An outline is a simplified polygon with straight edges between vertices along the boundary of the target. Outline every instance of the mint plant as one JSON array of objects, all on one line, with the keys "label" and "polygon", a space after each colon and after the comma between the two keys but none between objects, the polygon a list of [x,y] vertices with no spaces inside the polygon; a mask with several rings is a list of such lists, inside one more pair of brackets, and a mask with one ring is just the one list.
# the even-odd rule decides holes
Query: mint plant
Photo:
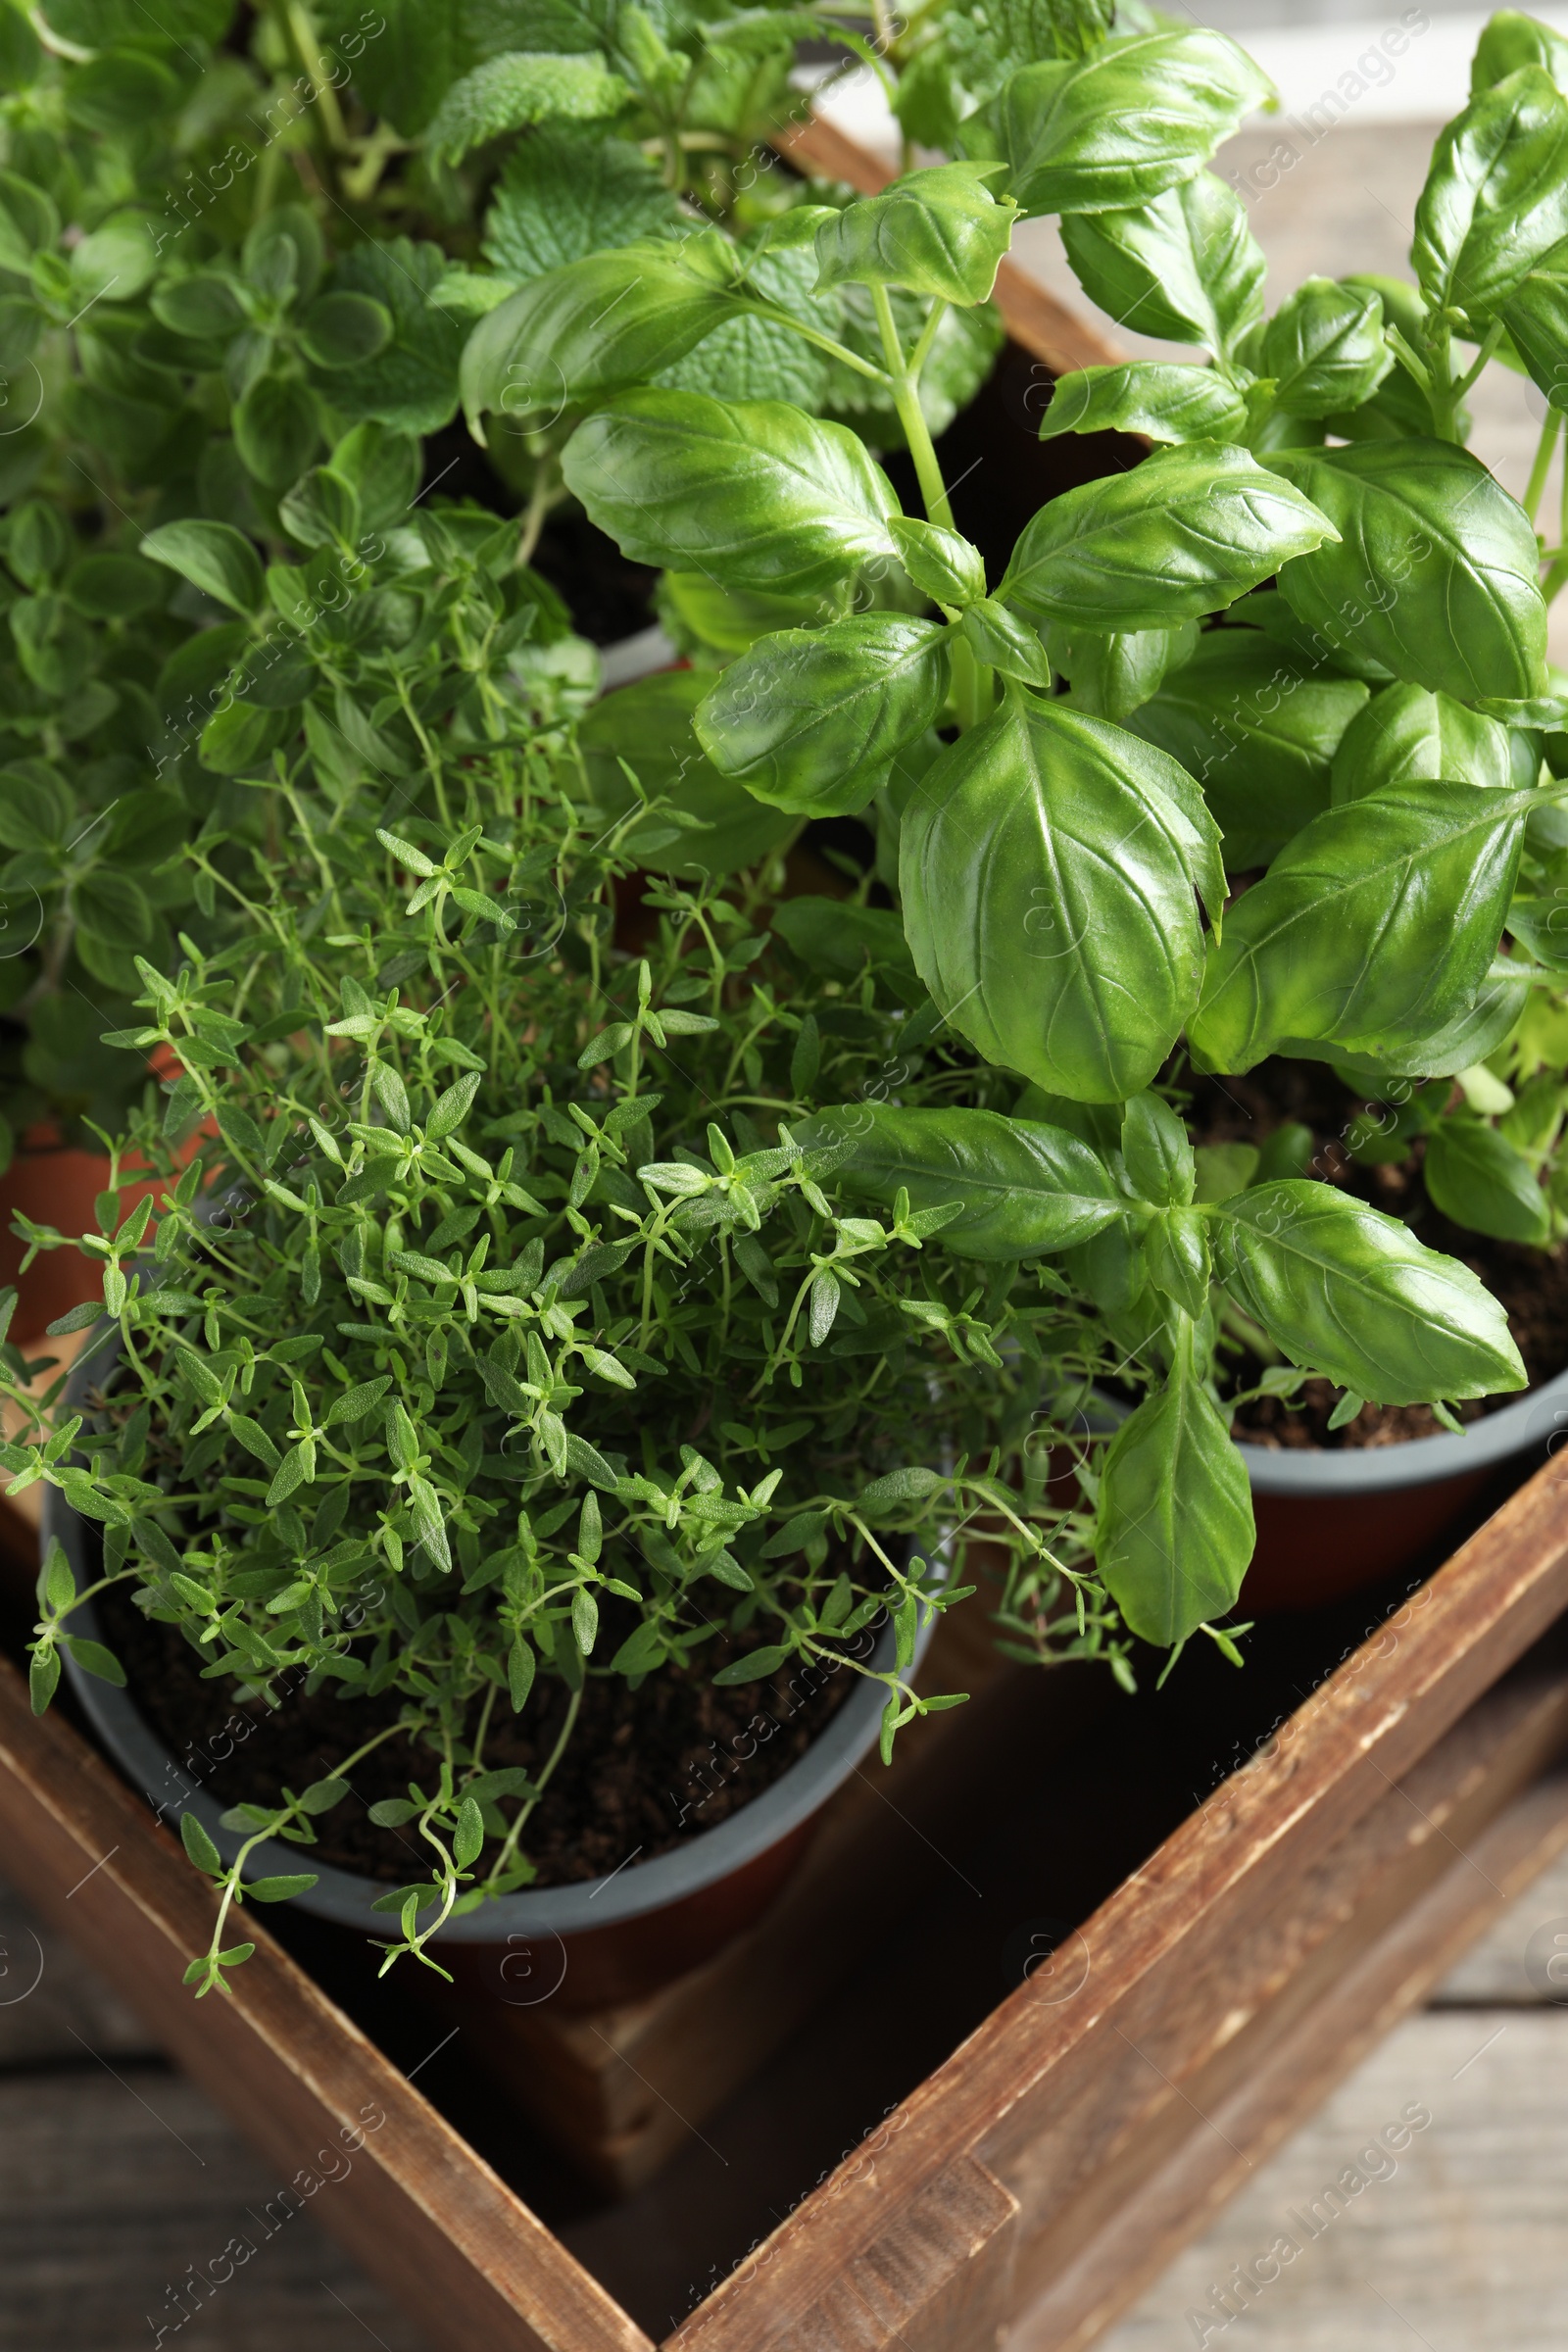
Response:
[{"label": "mint plant", "polygon": [[[1550,894],[1561,887],[1560,784],[1543,758],[1568,711],[1545,667],[1545,611],[1568,566],[1534,525],[1561,410],[1551,406],[1524,508],[1463,447],[1465,396],[1489,363],[1515,365],[1559,403],[1563,313],[1557,248],[1568,233],[1568,114],[1550,35],[1511,16],[1487,27],[1466,112],[1440,136],[1416,219],[1413,284],[1313,279],[1268,315],[1262,262],[1238,196],[1204,164],[1268,87],[1235,43],[1210,30],[1131,30],[1085,8],[1049,17],[1052,38],[952,127],[964,160],[910,172],[881,195],[837,208],[799,206],[735,243],[708,234],[604,253],[545,274],[478,324],[464,356],[464,402],[475,429],[533,401],[576,416],[564,479],[626,553],[743,599],[818,599],[817,609],[739,649],[694,712],[714,768],[792,815],[867,815],[932,1015],[1017,1088],[1011,1112],[886,1102],[823,1110],[806,1133],[850,1147],[838,1179],[871,1204],[964,1202],[948,1235],[981,1229],[998,1257],[1059,1263],[1158,1385],[1106,1448],[1097,1496],[1099,1571],[1135,1630],[1170,1642],[1233,1599],[1253,1542],[1247,1478],[1227,1437],[1226,1363],[1249,1334],[1284,1359],[1264,1380],[1288,1395],[1312,1370],[1342,1387],[1341,1422],[1371,1401],[1452,1403],[1524,1385],[1504,1317],[1470,1271],[1339,1188],[1258,1163],[1252,1184],[1201,1188],[1190,1140],[1166,1099],[1183,1070],[1244,1072],[1273,1054],[1329,1061],[1367,1093],[1422,1093],[1433,1197],[1475,1229],[1544,1242],[1553,1226],[1537,1174],[1560,1123],[1561,1094],[1514,1099],[1501,1067],[1563,998]],[[1042,431],[1138,431],[1154,446],[1140,466],[1061,495],[1027,521],[999,580],[956,527],[918,395],[923,367],[948,316],[983,307],[1017,219],[1055,214],[1084,288],[1117,318],[1207,350],[1207,363],[1093,368],[1059,385]],[[925,512],[907,515],[864,445],[803,406],[673,388],[666,372],[717,332],[762,321],[870,375],[902,419]],[[874,360],[772,298],[760,271],[783,253],[814,266],[814,290],[859,287],[880,325]]]}]

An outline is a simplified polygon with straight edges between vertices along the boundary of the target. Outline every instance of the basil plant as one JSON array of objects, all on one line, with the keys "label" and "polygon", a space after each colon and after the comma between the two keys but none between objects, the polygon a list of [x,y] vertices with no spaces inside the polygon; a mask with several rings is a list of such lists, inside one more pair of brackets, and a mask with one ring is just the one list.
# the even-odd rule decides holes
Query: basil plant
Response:
[{"label": "basil plant", "polygon": [[[1502,1131],[1516,1098],[1499,1073],[1544,1074],[1519,1041],[1557,1013],[1567,967],[1549,914],[1568,878],[1557,754],[1568,705],[1545,664],[1546,608],[1568,566],[1534,524],[1568,382],[1568,112],[1555,37],[1511,15],[1487,27],[1467,110],[1440,135],[1416,217],[1412,282],[1312,278],[1271,313],[1244,203],[1206,163],[1270,88],[1236,44],[1209,29],[1099,30],[1080,11],[1071,50],[1025,63],[955,127],[961,154],[839,208],[802,202],[736,241],[708,229],[597,254],[537,277],[477,323],[462,363],[466,413],[481,438],[501,416],[568,417],[564,482],[628,556],[697,581],[729,613],[731,658],[695,703],[695,740],[735,790],[798,821],[858,815],[873,826],[918,985],[909,1008],[970,1054],[975,1092],[934,1109],[888,1098],[823,1109],[810,1134],[851,1147],[839,1177],[869,1203],[961,1204],[968,1249],[1002,1262],[1054,1259],[1158,1383],[1105,1448],[1098,1494],[1100,1571],[1136,1631],[1175,1642],[1233,1600],[1254,1542],[1247,1475],[1228,1438],[1228,1334],[1260,1336],[1283,1394],[1317,1373],[1343,1389],[1339,1423],[1369,1401],[1452,1406],[1525,1385],[1504,1315],[1474,1275],[1347,1191],[1263,1154],[1247,1184],[1204,1183],[1173,1096],[1180,1072],[1244,1073],[1274,1054],[1328,1062],[1367,1099],[1421,1100],[1434,1196],[1478,1230],[1544,1242],[1555,1219],[1537,1178],[1561,1124],[1561,1094]],[[1138,433],[1150,454],[1027,516],[999,577],[957,527],[919,388],[947,320],[983,312],[1018,220],[1054,214],[1084,289],[1111,313],[1206,356],[1088,368],[1058,385],[1041,431]],[[807,405],[697,389],[708,339],[765,326],[861,374],[901,419],[923,510],[907,514],[865,441]],[[1466,394],[1492,361],[1528,372],[1549,403],[1530,494],[1520,506],[1464,446]],[[874,358],[832,331],[845,288],[877,319]],[[1008,1114],[980,1107],[988,1069],[1018,1089]],[[809,292],[778,297],[782,263]],[[617,723],[636,734],[635,688]]]}]

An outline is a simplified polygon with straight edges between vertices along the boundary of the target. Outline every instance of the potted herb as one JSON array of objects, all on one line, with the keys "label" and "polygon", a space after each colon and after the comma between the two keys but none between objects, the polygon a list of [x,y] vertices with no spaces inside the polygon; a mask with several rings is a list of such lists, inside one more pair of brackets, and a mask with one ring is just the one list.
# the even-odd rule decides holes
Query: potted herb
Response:
[{"label": "potted herb", "polygon": [[[1175,1110],[1186,1077],[1309,1060],[1348,1072],[1364,1102],[1418,1080],[1456,1082],[1430,1161],[1471,1226],[1550,1241],[1537,1171],[1549,1118],[1525,1149],[1479,1123],[1525,1030],[1550,1029],[1563,985],[1543,925],[1560,851],[1556,776],[1541,760],[1565,712],[1544,668],[1545,599],[1565,574],[1525,512],[1462,447],[1464,393],[1499,354],[1555,388],[1562,314],[1551,254],[1568,229],[1567,103],[1539,61],[1546,36],[1508,17],[1483,36],[1471,107],[1439,140],[1417,221],[1414,286],[1311,280],[1270,317],[1244,206],[1203,162],[1267,88],[1234,43],[1211,31],[1084,32],[1075,53],[1025,66],[956,130],[968,161],[913,172],[875,199],[786,214],[747,242],[604,254],[542,278],[479,323],[465,355],[465,404],[481,430],[521,353],[588,413],[565,449],[563,473],[592,515],[640,561],[701,567],[732,594],[824,597],[827,615],[756,639],[698,705],[695,727],[712,764],[773,808],[818,816],[871,812],[914,964],[947,1022],[1027,1091],[1017,1107],[1093,1153],[1128,1205],[1062,1262],[1160,1385],[1107,1448],[1099,1491],[1099,1567],[1125,1607],[1131,1556],[1157,1534],[1167,1580],[1239,1578],[1253,1544],[1243,1468],[1223,1439],[1233,1409],[1297,1395],[1311,1362],[1341,1389],[1333,1434],[1369,1410],[1425,1403],[1457,1431],[1455,1407],[1526,1385],[1504,1319],[1467,1268],[1424,1249],[1406,1223],[1307,1173],[1290,1139],[1200,1169]],[[999,579],[958,533],[917,399],[921,367],[946,315],[983,303],[1017,218],[1054,212],[1087,291],[1161,334],[1207,346],[1208,365],[1091,368],[1058,388],[1043,432],[1139,431],[1156,446],[1131,472],[1067,493],[1027,522]],[[885,475],[832,424],[780,402],[732,402],[654,380],[724,324],[779,316],[752,265],[780,248],[810,258],[819,288],[861,287],[879,316],[881,391],[901,408],[925,513],[904,514]],[[854,1145],[840,1178],[872,1200],[940,1198],[957,1152],[1010,1182],[980,1125],[933,1130],[892,1102],[814,1126]],[[1535,1407],[1496,1421],[1498,1446],[1530,1443]],[[879,611],[856,594],[868,565],[898,585]],[[1557,424],[1551,413],[1533,488],[1538,501]]]},{"label": "potted herb", "polygon": [[[274,749],[248,787],[280,820],[228,893],[237,934],[212,956],[191,944],[177,980],[143,967],[146,1019],[115,1042],[180,1066],[126,1137],[167,1189],[81,1245],[102,1269],[103,1327],[63,1390],[25,1401],[37,1366],[8,1343],[4,1388],[30,1424],[2,1459],[16,1478],[53,1489],[33,1690],[46,1704],[63,1663],[114,1685],[93,1708],[122,1760],[182,1813],[188,1848],[224,1890],[214,1947],[191,1971],[203,1989],[246,1953],[233,1906],[289,1893],[372,1926],[397,1949],[642,1917],[767,1853],[746,1899],[763,1899],[779,1847],[866,1744],[956,1694],[915,1696],[908,1678],[930,1613],[957,1601],[975,1539],[1002,1546],[1001,1625],[1022,1655],[1125,1655],[1129,1645],[1060,1492],[1062,1430],[1101,1364],[1098,1322],[1049,1274],[997,1254],[985,1197],[872,1215],[827,1190],[843,1150],[792,1140],[821,1106],[884,1088],[922,999],[894,919],[862,905],[776,900],[772,814],[713,773],[706,819],[612,773],[541,705],[504,607],[522,581],[494,518],[425,512],[378,577],[375,619],[316,621],[347,706],[401,698],[423,760],[397,791]],[[715,816],[764,837],[737,878],[655,885],[643,955],[612,944],[614,885]],[[206,1701],[246,1724],[239,1788],[189,1789],[175,1761]],[[240,557],[206,525],[161,546],[194,568]],[[936,1099],[954,1081],[940,1053],[927,1080]]]}]

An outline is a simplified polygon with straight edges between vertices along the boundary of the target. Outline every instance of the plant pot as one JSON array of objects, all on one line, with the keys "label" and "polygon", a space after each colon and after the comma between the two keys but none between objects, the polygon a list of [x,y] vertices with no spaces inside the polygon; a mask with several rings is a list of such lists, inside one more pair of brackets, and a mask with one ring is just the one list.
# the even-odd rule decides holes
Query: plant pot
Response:
[{"label": "plant pot", "polygon": [[[638,1865],[635,1856],[594,1881],[511,1893],[447,1923],[438,1935],[444,1957],[463,1985],[518,2006],[552,1998],[562,2007],[596,2007],[645,1994],[709,1958],[761,1914],[805,1852],[823,1807],[876,1742],[886,1694],[881,1684],[859,1680],[808,1751],[741,1809],[673,1850]],[[243,1838],[220,1825],[225,1803],[191,1782],[126,1691],[80,1672],[67,1656],[66,1670],[79,1705],[123,1774],[172,1819],[190,1808],[228,1861]],[[296,1900],[302,1909],[378,1939],[391,1940],[390,1918],[372,1907],[387,1886],[329,1865],[317,1864],[318,1885]],[[93,1580],[94,1564],[86,1525],[52,1488],[44,1498],[43,1543],[59,1537],[80,1590]],[[881,1671],[895,1663],[895,1630],[886,1616],[859,1636],[865,1660]],[[256,1849],[256,1876],[296,1872],[301,1849],[276,1841]],[[91,1602],[73,1618],[73,1629],[101,1640]],[[929,1642],[936,1612],[929,1612],[916,1640],[916,1664]]]},{"label": "plant pot", "polygon": [[1491,1489],[1501,1489],[1528,1466],[1531,1453],[1554,1449],[1568,1426],[1568,1370],[1471,1425],[1461,1434],[1446,1433],[1379,1447],[1300,1450],[1277,1449],[1237,1441],[1251,1483],[1258,1543],[1237,1604],[1246,1615],[1298,1608],[1331,1601],[1415,1561],[1458,1526],[1467,1510]]},{"label": "plant pot", "polygon": [[51,1224],[70,1237],[96,1230],[95,1199],[109,1184],[111,1164],[107,1155],[61,1145],[47,1130],[33,1132],[38,1141],[24,1143],[0,1182],[0,1286],[16,1286],[19,1296],[9,1335],[23,1344],[38,1339],[52,1322],[100,1293],[100,1269],[73,1250],[41,1252],[24,1275],[20,1266],[29,1245],[12,1230],[12,1217],[19,1211],[37,1223]]}]

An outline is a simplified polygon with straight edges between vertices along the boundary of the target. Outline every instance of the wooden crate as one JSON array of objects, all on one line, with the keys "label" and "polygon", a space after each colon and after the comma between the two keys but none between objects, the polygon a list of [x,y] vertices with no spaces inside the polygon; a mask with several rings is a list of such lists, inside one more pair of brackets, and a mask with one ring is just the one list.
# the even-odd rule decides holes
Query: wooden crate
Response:
[{"label": "wooden crate", "polygon": [[[992,2339],[1059,2352],[1091,2342],[1237,2183],[1450,1963],[1471,1937],[1568,1839],[1568,1663],[1546,1631],[1568,1603],[1568,1494],[1560,1465],[1549,1464],[1297,1709],[1255,1758],[1226,1781],[664,2340],[676,2352],[965,2352]],[[264,1929],[231,2001],[193,2002],[178,1981],[185,1957],[206,1942],[212,1901],[169,1835],[63,1717],[31,1718],[18,1675],[0,1670],[0,1869],[46,1918],[111,1973],[156,2035],[290,2180],[333,2148],[353,2146],[353,2167],[316,2210],[444,2346],[597,2352],[653,2341],[462,2135]]]},{"label": "wooden crate", "polygon": [[[1568,1655],[1546,1632],[1568,1605],[1568,1474],[1550,1464],[1300,1702],[1261,1750],[1211,1792],[751,2251],[662,2341],[672,2352],[968,2352],[1004,2337],[1020,2352],[1075,2352],[1094,2341],[1239,2184],[1568,1839]],[[156,2035],[290,2181],[353,2158],[315,2210],[356,2257],[402,2296],[434,2342],[466,2352],[651,2352],[654,2339],[324,1986],[350,1984],[340,1954],[292,1936],[319,1965],[315,1976],[264,1926],[231,2001],[192,2002],[179,1974],[208,1936],[212,1901],[172,1838],[60,1711],[34,1721],[16,1670],[0,1659],[0,1871],[117,1983]],[[975,1689],[974,1704],[907,1733],[893,1778],[868,1767],[833,1804],[805,1869],[760,1927],[704,1969],[647,2001],[586,2019],[517,2009],[488,2022],[486,2060],[512,2098],[602,2183],[625,2192],[648,2180],[864,1954],[887,1905],[942,1879],[959,1820],[1006,1786],[1050,1791],[1107,1695],[1103,1680],[999,1673],[959,1619],[932,1663],[932,1681]],[[1010,336],[1054,375],[1122,356],[1009,262],[996,291]],[[820,121],[780,142],[812,168],[874,193],[888,170]],[[2,1502],[19,1567],[33,1535]]]}]

